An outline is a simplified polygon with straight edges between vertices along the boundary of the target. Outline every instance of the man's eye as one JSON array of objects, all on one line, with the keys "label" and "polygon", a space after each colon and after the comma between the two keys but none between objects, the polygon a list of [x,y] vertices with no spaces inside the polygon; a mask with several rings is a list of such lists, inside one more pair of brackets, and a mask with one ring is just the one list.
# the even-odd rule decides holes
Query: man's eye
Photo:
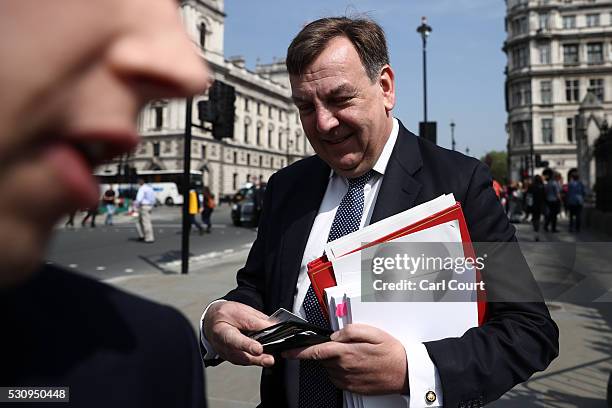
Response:
[{"label": "man's eye", "polygon": [[332,103],[336,105],[342,105],[348,103],[352,98],[348,96],[346,97],[337,97],[332,99],[331,102]]}]

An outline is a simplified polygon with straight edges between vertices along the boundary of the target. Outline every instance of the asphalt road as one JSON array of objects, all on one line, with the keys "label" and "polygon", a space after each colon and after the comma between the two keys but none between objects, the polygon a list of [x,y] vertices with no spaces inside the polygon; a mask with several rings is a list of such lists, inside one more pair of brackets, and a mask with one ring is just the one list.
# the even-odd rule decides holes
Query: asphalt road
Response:
[{"label": "asphalt road", "polygon": [[[136,218],[124,215],[115,216],[115,226],[104,226],[104,216],[97,216],[95,228],[80,226],[81,215],[75,218],[76,229],[65,229],[61,223],[58,227],[47,256],[48,261],[80,272],[96,279],[104,280],[129,275],[158,273],[174,273],[180,270],[181,248],[181,207],[167,207],[163,206],[155,209],[153,213],[153,222],[156,241],[150,244],[138,241],[134,223]],[[194,228],[190,236],[190,256],[195,267],[204,262],[223,257],[248,249],[257,235],[254,229],[234,227],[231,222],[229,206],[225,205],[216,209],[212,216],[213,228],[211,233],[200,236]]]}]

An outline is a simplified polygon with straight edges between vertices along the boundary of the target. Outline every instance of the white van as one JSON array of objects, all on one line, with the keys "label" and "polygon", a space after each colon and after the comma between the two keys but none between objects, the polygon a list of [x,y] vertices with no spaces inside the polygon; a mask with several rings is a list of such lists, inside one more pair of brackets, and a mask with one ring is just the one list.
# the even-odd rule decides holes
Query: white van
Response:
[{"label": "white van", "polygon": [[158,183],[148,183],[153,189],[155,193],[157,201],[166,205],[172,206],[173,205],[183,205],[183,196],[179,192],[176,183],[172,182],[160,182]]}]

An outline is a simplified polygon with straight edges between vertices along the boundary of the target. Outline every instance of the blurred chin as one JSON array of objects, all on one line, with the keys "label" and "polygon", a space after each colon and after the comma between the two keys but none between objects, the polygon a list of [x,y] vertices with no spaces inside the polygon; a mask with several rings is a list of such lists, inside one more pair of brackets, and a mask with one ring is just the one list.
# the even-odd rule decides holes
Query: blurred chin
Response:
[{"label": "blurred chin", "polygon": [[4,219],[0,219],[0,258],[2,261],[0,264],[0,287],[8,287],[17,286],[29,279],[40,267],[45,251],[50,231],[41,231],[42,226],[36,225],[34,221],[28,222],[24,220]]}]

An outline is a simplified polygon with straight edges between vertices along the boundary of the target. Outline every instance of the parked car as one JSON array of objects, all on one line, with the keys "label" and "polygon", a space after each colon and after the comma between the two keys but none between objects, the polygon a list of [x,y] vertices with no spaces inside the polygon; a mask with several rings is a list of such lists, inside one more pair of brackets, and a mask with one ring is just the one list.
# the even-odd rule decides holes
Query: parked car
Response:
[{"label": "parked car", "polygon": [[261,210],[263,202],[263,197],[267,186],[263,184],[258,188],[254,186],[247,188],[242,188],[234,195],[231,214],[232,221],[235,226],[245,226],[254,227],[258,225]]}]

